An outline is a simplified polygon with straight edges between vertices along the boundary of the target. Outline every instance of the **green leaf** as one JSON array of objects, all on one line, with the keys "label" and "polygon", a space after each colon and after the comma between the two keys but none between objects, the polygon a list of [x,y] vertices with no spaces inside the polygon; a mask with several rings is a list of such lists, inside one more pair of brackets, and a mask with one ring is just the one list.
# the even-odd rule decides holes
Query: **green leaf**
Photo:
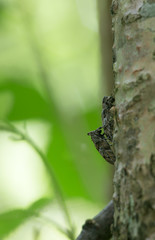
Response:
[{"label": "green leaf", "polygon": [[43,198],[41,199],[40,199],[32,204],[29,208],[29,211],[35,212],[36,211],[47,205],[51,202],[51,199],[47,198]]},{"label": "green leaf", "polygon": [[16,209],[18,210],[14,210],[1,214],[0,217],[0,237],[4,237],[11,232],[21,224],[29,217],[31,216],[30,213],[25,210],[20,210]]},{"label": "green leaf", "polygon": [[0,238],[2,238],[6,236],[14,230],[20,225],[23,223],[29,218],[36,214],[36,210],[37,211],[42,208],[49,203],[50,200],[46,198],[42,198],[33,203],[29,208],[25,209],[17,209],[13,210],[0,214]]},{"label": "green leaf", "polygon": [[[13,97],[12,106],[9,111],[7,116],[6,116],[8,120],[15,121],[29,119],[37,118],[41,118],[49,120],[51,115],[50,109],[47,103],[36,89],[35,89],[30,85],[26,84],[26,80],[24,80],[24,78],[22,83],[18,81],[15,79],[5,79],[5,82],[0,84],[0,93],[10,93]],[[1,101],[0,102],[0,108],[6,103],[2,101]]]}]

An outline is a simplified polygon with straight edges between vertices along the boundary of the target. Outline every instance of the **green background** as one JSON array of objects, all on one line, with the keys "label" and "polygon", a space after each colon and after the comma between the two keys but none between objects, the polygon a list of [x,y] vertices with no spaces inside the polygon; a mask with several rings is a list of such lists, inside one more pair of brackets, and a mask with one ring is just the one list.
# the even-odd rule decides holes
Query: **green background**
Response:
[{"label": "green background", "polygon": [[[84,220],[92,217],[111,199],[111,171],[109,167],[96,150],[87,133],[101,126],[101,113],[102,91],[100,77],[100,55],[97,16],[95,1],[69,0],[4,0],[0,0],[0,51],[1,55],[0,62],[0,117],[2,121],[8,120],[21,129],[25,129],[46,155],[53,169],[58,182],[66,200],[71,216],[78,232]],[[59,235],[52,226],[45,221],[37,222],[34,216],[34,212],[40,212],[54,218],[61,226],[65,224],[52,187],[51,187],[48,174],[39,157],[28,144],[23,141],[11,141],[11,133],[0,132],[0,239],[10,240],[27,239],[39,239],[43,240],[50,239],[66,239],[63,235]]]}]

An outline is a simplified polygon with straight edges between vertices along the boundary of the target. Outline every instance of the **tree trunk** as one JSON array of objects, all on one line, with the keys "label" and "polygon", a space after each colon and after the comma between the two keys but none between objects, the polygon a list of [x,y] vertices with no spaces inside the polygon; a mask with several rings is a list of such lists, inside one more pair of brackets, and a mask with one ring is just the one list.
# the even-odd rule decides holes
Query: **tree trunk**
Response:
[{"label": "tree trunk", "polygon": [[117,159],[115,165],[114,188],[114,212],[113,240],[142,240],[144,239],[151,240],[155,239],[155,0],[113,0],[112,6],[114,39],[114,44],[113,49],[116,56],[114,66],[116,92],[115,97],[117,113],[116,117],[114,138],[115,152]]},{"label": "tree trunk", "polygon": [[[113,26],[114,41],[113,50],[115,85],[115,119],[114,144],[116,161],[109,161],[109,149],[105,143],[106,138],[101,133],[100,128],[89,133],[97,149],[106,160],[111,163],[115,163],[114,190],[113,201],[93,219],[86,222],[78,239],[83,240],[107,240],[111,237],[110,227],[112,224],[112,240],[155,240],[155,0],[113,0],[111,9]],[[103,110],[108,117],[111,112],[112,108]],[[108,121],[103,121],[104,134],[106,134],[105,128]],[[114,220],[113,217],[113,202],[114,204]],[[105,154],[108,149],[108,155]]]}]

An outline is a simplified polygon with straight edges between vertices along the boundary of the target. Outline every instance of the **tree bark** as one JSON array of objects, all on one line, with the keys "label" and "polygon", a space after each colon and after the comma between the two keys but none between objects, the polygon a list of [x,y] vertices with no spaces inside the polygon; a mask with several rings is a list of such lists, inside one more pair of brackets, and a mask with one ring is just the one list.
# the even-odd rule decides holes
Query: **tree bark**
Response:
[{"label": "tree bark", "polygon": [[113,29],[115,38],[113,47],[116,57],[116,61],[114,64],[115,82],[116,90],[115,97],[117,113],[114,136],[115,150],[117,160],[115,164],[114,189],[114,213],[113,240],[142,240],[144,239],[151,240],[155,239],[155,0],[144,0],[113,0],[112,6],[113,22]]},{"label": "tree bark", "polygon": [[[155,44],[155,0],[113,0],[111,10],[113,18],[112,20],[114,39],[113,51],[114,55],[114,63],[113,67],[115,79],[115,119],[114,144],[116,160],[115,163],[114,188],[113,202],[114,204],[114,219],[112,211],[108,210],[109,206],[97,216],[103,216],[96,219],[86,222],[78,239],[83,240],[87,240],[109,239],[110,235],[108,236],[100,235],[100,230],[104,235],[104,228],[108,226],[109,230],[112,223],[112,240],[155,240]],[[98,151],[102,149],[101,148],[102,138],[96,138],[98,129],[89,133]],[[109,216],[111,216],[112,221],[109,221]],[[105,157],[105,153],[100,154]]]}]

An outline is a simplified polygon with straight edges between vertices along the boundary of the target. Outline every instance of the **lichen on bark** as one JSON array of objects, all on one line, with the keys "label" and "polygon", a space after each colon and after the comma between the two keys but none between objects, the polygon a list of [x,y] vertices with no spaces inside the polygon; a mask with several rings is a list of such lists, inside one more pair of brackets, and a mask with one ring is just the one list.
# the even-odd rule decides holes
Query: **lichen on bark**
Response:
[{"label": "lichen on bark", "polygon": [[125,240],[129,239],[136,240],[141,240],[146,239],[151,240],[155,239],[155,184],[155,64],[154,60],[155,44],[155,5],[154,1],[139,0],[135,1],[131,0],[114,0],[113,3],[114,8],[113,12],[113,20],[114,42],[113,49],[116,56],[114,65],[114,69],[116,90],[115,101],[116,99],[117,116],[114,135],[115,149],[117,160],[115,164],[114,189],[114,195],[113,197],[115,209],[113,231],[113,240]]}]

